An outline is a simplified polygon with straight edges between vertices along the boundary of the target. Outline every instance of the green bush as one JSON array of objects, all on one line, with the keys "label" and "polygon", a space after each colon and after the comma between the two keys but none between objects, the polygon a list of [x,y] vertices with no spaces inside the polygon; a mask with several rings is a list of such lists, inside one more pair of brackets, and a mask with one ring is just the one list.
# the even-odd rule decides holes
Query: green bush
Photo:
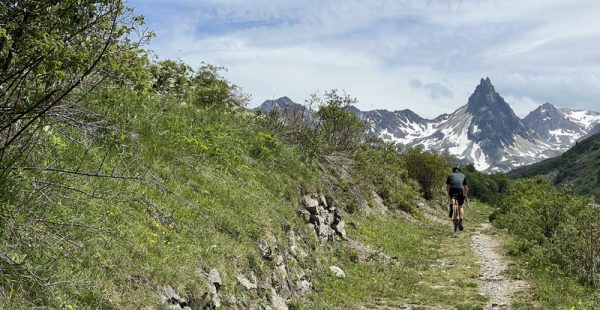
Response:
[{"label": "green bush", "polygon": [[371,183],[375,192],[382,198],[387,206],[392,208],[396,208],[410,213],[414,213],[414,203],[417,197],[412,196],[417,192],[418,186],[414,180],[409,178],[405,160],[402,154],[398,153],[393,143],[383,143],[379,145],[362,145],[356,157],[358,173],[357,179],[362,180],[366,183]]},{"label": "green bush", "polygon": [[[356,102],[351,96],[338,94],[337,90],[325,91],[324,97],[320,97],[315,94],[311,95],[306,101],[307,105],[306,109],[294,108],[286,109],[282,111],[275,109],[263,117],[264,126],[270,129],[273,134],[280,136],[283,140],[296,146],[310,159],[318,159],[333,154],[350,157],[356,152],[365,139],[364,124],[359,117],[347,110],[348,106]],[[317,106],[318,110],[313,110]]]},{"label": "green bush", "polygon": [[506,174],[502,173],[487,174],[477,171],[472,164],[466,166],[462,169],[468,181],[469,187],[469,196],[477,199],[480,201],[493,205],[497,205],[497,204],[506,192],[510,180]]},{"label": "green bush", "polygon": [[423,197],[429,200],[434,198],[436,191],[442,193],[442,187],[446,178],[449,165],[449,159],[442,155],[422,150],[418,148],[410,148],[404,152],[404,157],[406,164],[406,168],[409,176],[419,183]]},{"label": "green bush", "polygon": [[360,118],[353,113],[347,110],[348,106],[357,101],[347,95],[342,96],[338,94],[336,90],[325,92],[324,103],[315,114],[318,120],[317,128],[317,132],[321,141],[321,147],[328,153],[340,152],[343,153],[350,153],[356,151],[364,139],[364,123]]},{"label": "green bush", "polygon": [[577,196],[571,189],[556,187],[546,179],[541,177],[517,180],[509,186],[508,193],[500,202],[498,211],[495,216],[496,225],[507,229],[521,239],[519,251],[530,256],[535,264],[551,270],[558,274],[566,273],[587,285],[596,286],[598,279],[597,271],[600,266],[600,245],[597,241],[600,237],[600,219],[598,215],[600,207],[594,203],[592,197]]}]

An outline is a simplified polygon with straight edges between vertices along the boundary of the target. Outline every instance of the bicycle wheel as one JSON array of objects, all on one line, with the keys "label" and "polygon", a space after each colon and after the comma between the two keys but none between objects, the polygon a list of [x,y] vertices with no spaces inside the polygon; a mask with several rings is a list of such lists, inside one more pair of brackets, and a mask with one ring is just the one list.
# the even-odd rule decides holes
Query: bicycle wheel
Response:
[{"label": "bicycle wheel", "polygon": [[459,229],[460,220],[459,219],[459,213],[458,202],[456,198],[453,198],[453,218],[454,232],[457,233]]}]

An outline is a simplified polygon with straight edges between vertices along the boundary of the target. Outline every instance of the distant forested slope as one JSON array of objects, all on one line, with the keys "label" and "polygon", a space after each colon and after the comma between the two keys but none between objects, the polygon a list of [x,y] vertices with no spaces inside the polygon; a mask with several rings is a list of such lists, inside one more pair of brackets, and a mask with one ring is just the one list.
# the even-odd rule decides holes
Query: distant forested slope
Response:
[{"label": "distant forested slope", "polygon": [[511,171],[508,175],[515,178],[532,177],[530,176],[542,175],[548,177],[555,185],[572,185],[576,193],[583,194],[592,194],[600,199],[600,134],[596,134],[578,143],[568,151],[557,157],[551,158],[535,164],[522,167]]}]

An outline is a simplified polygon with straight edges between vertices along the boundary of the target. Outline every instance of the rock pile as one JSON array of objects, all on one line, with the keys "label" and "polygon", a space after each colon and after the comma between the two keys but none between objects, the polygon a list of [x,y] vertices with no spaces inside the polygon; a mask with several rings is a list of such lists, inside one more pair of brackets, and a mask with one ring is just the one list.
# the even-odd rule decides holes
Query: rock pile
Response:
[{"label": "rock pile", "polygon": [[345,223],[342,219],[342,213],[340,209],[336,207],[335,203],[332,199],[328,199],[323,195],[306,195],[302,197],[303,210],[302,208],[299,213],[313,228],[318,238],[323,242],[337,238],[335,237],[346,239]]}]

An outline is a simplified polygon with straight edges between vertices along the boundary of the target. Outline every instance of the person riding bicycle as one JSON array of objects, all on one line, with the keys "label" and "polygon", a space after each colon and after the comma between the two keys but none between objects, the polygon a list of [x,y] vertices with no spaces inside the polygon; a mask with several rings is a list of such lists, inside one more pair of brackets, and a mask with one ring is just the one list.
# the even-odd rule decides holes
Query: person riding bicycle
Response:
[{"label": "person riding bicycle", "polygon": [[[465,175],[461,173],[461,170],[459,166],[452,167],[452,172],[447,178],[446,183],[446,187],[448,196],[449,204],[449,217],[458,218],[459,222],[458,226],[461,231],[463,230],[463,224],[464,212],[463,205],[465,201],[468,191],[468,184]],[[453,214],[453,204],[452,200],[453,198],[457,200],[458,204],[458,214]]]}]

